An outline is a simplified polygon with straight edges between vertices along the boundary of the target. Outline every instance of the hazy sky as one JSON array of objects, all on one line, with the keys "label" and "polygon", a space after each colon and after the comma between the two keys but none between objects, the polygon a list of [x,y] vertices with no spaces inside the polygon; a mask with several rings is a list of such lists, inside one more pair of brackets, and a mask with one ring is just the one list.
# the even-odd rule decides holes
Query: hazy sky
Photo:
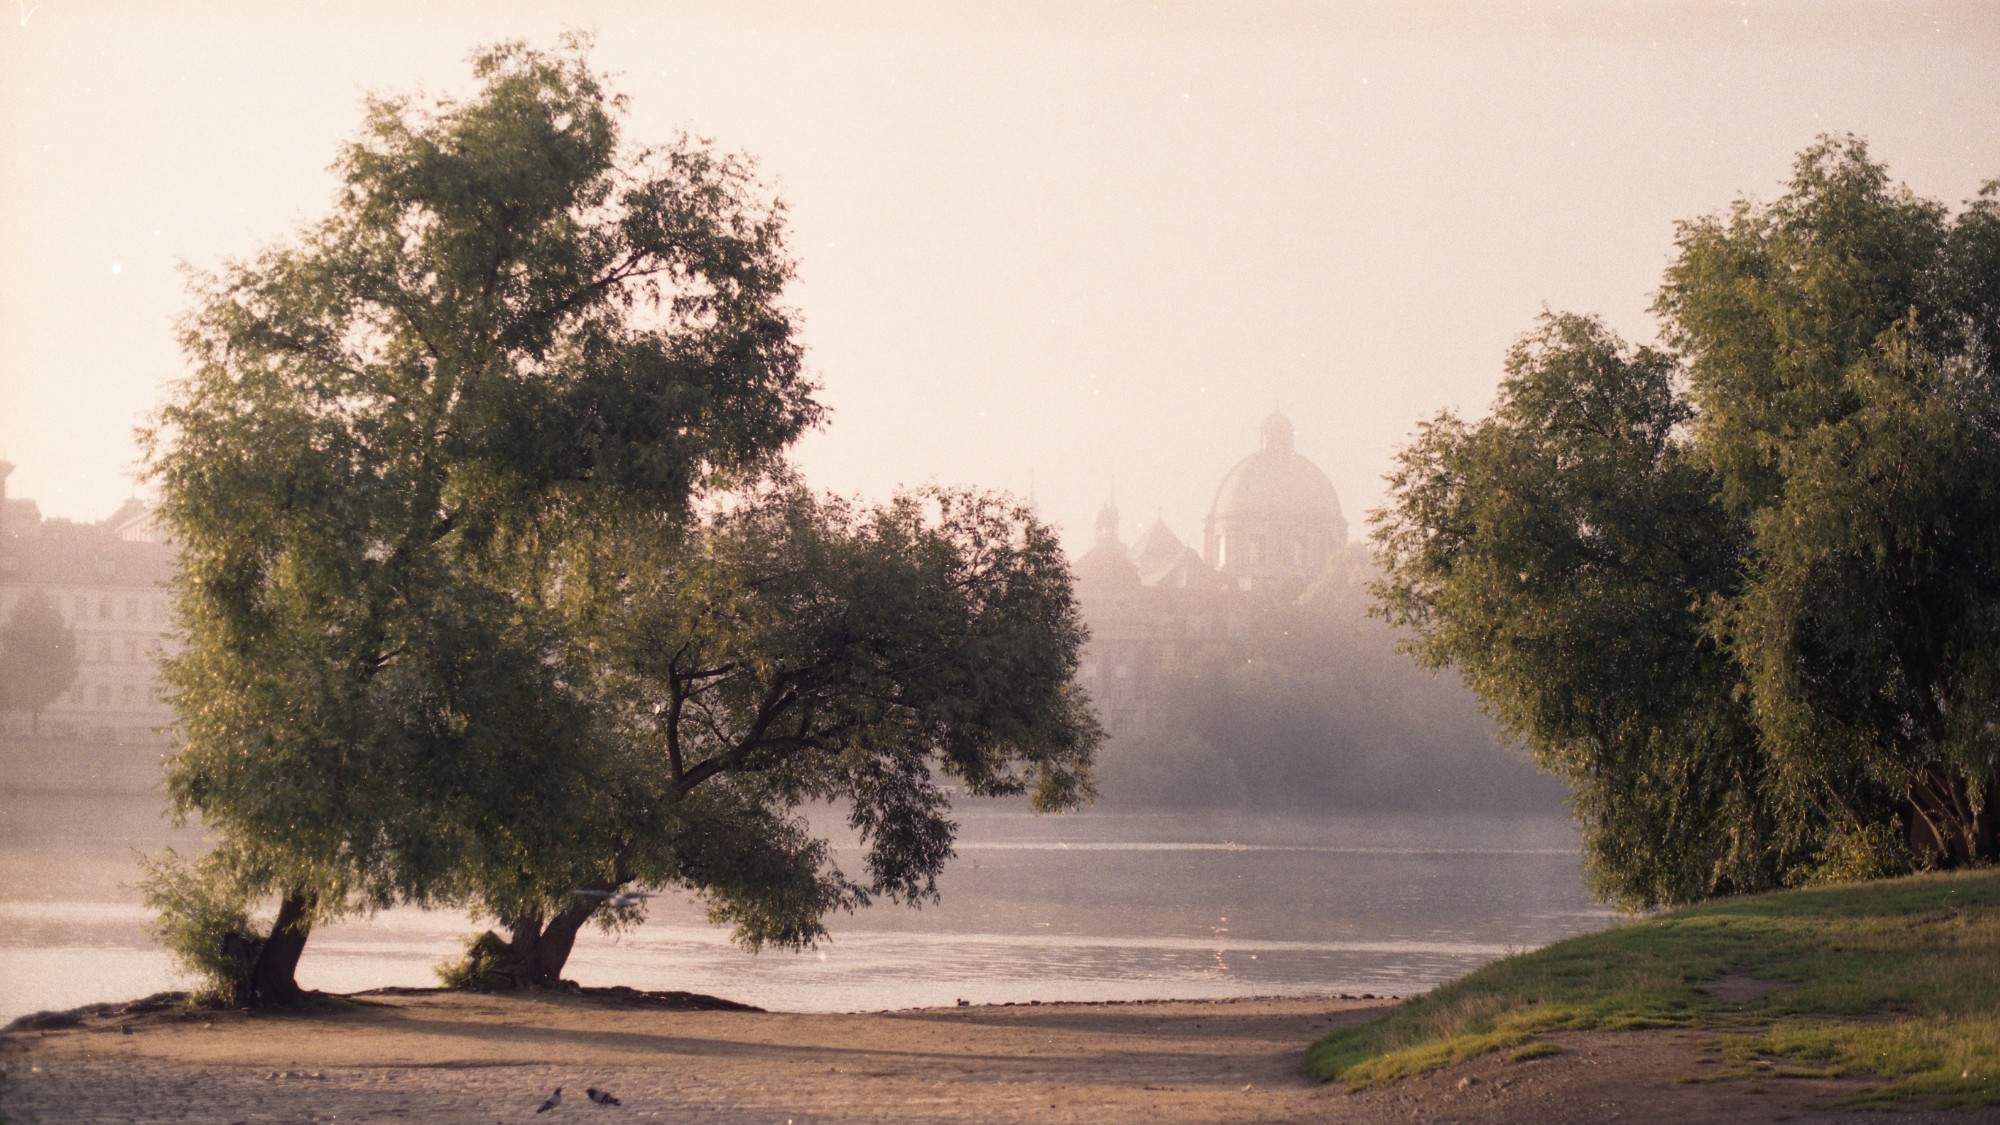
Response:
[{"label": "hazy sky", "polygon": [[1159,510],[1191,542],[1225,469],[1254,446],[1256,421],[1282,402],[1305,453],[1327,469],[1357,530],[1412,423],[1444,407],[1484,410],[1508,343],[1545,307],[1599,312],[1630,337],[1651,337],[1649,303],[1679,220],[1777,192],[1795,153],[1821,132],[1855,131],[1916,191],[1957,204],[2000,173],[2000,4],[1438,3],[1383,5],[1217,3],[773,4],[448,2],[444,3],[17,2],[0,16],[0,452],[18,466],[8,488],[57,516],[100,519],[133,490],[133,428],[181,369],[171,324],[186,300],[176,262],[211,268],[322,214],[333,195],[327,164],[356,125],[364,91],[469,89],[465,57],[477,43],[516,36],[547,45],[570,26],[597,32],[596,60],[632,98],[628,137],[658,140],[683,127],[754,155],[789,205],[810,360],[834,419],[799,450],[814,483],[871,496],[930,480],[1036,491],[1044,514],[1082,536],[1115,477],[1128,540]]}]

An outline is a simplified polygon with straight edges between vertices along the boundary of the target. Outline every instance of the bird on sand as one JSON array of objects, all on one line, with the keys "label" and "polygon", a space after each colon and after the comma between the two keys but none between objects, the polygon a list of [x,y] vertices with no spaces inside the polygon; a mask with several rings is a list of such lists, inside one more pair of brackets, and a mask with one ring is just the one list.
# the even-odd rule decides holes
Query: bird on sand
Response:
[{"label": "bird on sand", "polygon": [[543,1113],[557,1108],[561,1102],[562,1087],[557,1087],[537,1109],[536,1113]]},{"label": "bird on sand", "polygon": [[618,1106],[622,1104],[620,1100],[609,1092],[593,1088],[587,1088],[586,1093],[590,1101],[601,1106]]}]

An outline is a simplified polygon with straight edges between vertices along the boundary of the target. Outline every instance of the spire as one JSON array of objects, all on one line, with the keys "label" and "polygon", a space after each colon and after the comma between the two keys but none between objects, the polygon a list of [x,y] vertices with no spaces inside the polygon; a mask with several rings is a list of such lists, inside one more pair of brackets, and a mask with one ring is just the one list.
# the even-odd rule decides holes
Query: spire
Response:
[{"label": "spire", "polygon": [[1119,545],[1120,541],[1118,532],[1120,519],[1115,500],[1115,477],[1106,502],[1100,510],[1094,525],[1096,543],[1100,545]]}]

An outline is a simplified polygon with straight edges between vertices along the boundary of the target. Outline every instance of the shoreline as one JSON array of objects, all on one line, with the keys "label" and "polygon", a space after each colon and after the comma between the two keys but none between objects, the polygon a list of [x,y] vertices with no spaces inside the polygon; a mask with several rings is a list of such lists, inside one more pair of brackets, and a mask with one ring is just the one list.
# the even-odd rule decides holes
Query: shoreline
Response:
[{"label": "shoreline", "polygon": [[[1749,1122],[1790,1114],[1794,1120],[1880,1122],[1879,1112],[1842,1108],[1854,1079],[1743,1080],[1705,1059],[1702,1034],[1677,1031],[1578,1033],[1556,1036],[1559,1053],[1525,1062],[1488,1056],[1416,1078],[1355,1091],[1311,1079],[1303,1071],[1306,1047],[1318,1036],[1393,1008],[1398,1001],[1308,997],[1025,1003],[849,1013],[790,1013],[693,1006],[721,999],[690,994],[672,998],[602,991],[475,994],[425,990],[381,990],[305,1011],[186,1010],[159,996],[78,1015],[74,1026],[0,1034],[0,1111],[16,1124],[77,1120],[345,1121],[400,1117],[447,1122],[540,1121],[533,1110],[556,1085],[580,1108],[585,1085],[613,1091],[628,1117],[695,1122],[1099,1122],[1156,1125],[1228,1122],[1460,1120],[1470,1122],[1639,1120]],[[1966,1121],[1966,1115],[1918,1112],[1898,1121]]]},{"label": "shoreline", "polygon": [[773,1010],[713,995],[677,990],[645,990],[622,986],[587,986],[566,982],[570,987],[499,992],[472,992],[441,987],[384,986],[347,993],[308,991],[308,1002],[294,1009],[234,1009],[225,1006],[193,1002],[186,990],[165,990],[128,1001],[102,1001],[66,1008],[25,1013],[0,1025],[0,1036],[72,1029],[116,1015],[172,1013],[191,1020],[207,1013],[261,1014],[266,1016],[309,1015],[327,1005],[397,996],[469,996],[522,997],[537,994],[607,1000],[674,1011],[731,1011],[768,1014],[821,1015],[885,1015],[970,1008],[989,1009],[1082,1007],[1105,1008],[1143,1006],[1305,1001],[1398,1003],[1407,998],[1398,995],[1352,994],[1267,994],[1221,997],[1170,997],[1106,1000],[1047,1000],[1005,1001],[974,1004],[961,1000],[954,1006],[808,1011]]}]

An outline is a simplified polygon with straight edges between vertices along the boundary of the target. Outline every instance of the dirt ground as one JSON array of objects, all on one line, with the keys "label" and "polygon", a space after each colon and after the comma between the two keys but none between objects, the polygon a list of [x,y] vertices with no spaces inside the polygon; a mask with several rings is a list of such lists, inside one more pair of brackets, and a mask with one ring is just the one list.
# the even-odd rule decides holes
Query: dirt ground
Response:
[{"label": "dirt ground", "polygon": [[[1771,1077],[1718,1078],[1702,1034],[1683,1032],[1590,1033],[1556,1037],[1561,1054],[1518,1064],[1493,1056],[1409,1081],[1353,1093],[1302,1076],[1303,1048],[1326,1029],[1364,1017],[1383,1003],[1322,998],[956,1008],[857,1014],[799,1014],[679,1009],[633,998],[553,994],[507,997],[417,993],[366,997],[349,1009],[294,1015],[106,1011],[69,1028],[11,1034],[0,1040],[0,1112],[15,1122],[494,1122],[640,1118],[692,1122],[1133,1122],[1642,1122],[1885,1121],[1883,1115],[1839,1108],[1858,1082]],[[1992,1119],[1960,1114],[1896,1114],[1895,1123]],[[624,1103],[616,1109],[589,1104],[585,1087],[608,1089]],[[564,1098],[554,1115],[536,1117],[536,1107],[558,1085]]]}]

